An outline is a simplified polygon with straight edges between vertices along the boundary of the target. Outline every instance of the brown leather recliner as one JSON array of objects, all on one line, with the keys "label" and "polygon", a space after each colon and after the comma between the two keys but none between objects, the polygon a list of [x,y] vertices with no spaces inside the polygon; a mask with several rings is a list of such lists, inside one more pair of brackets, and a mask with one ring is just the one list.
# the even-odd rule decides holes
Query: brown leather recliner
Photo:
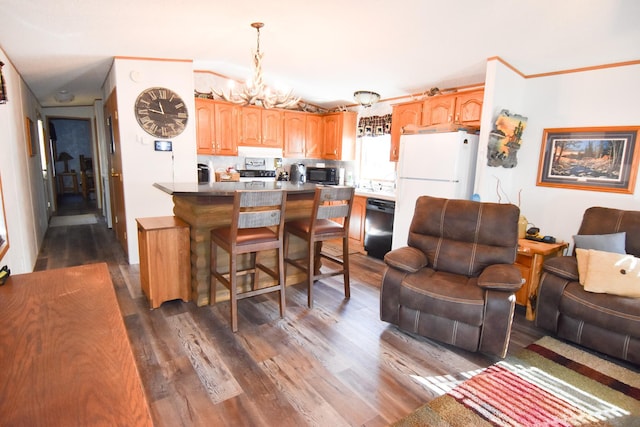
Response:
[{"label": "brown leather recliner", "polygon": [[396,325],[407,331],[466,349],[504,357],[507,351],[515,305],[515,293],[522,285],[521,273],[514,265],[518,245],[517,226],[520,208],[509,204],[486,203],[421,196],[417,201],[408,236],[408,246],[389,251],[384,258],[387,268],[382,279],[381,296],[381,319]]},{"label": "brown leather recliner", "polygon": [[[601,293],[587,292],[580,284],[576,256],[562,256],[545,261],[537,298],[536,325],[572,342],[621,359],[640,364],[640,299]],[[600,207],[593,207],[586,210],[577,235],[599,235],[626,232],[625,248],[626,253],[640,258],[640,211],[629,211]]]}]

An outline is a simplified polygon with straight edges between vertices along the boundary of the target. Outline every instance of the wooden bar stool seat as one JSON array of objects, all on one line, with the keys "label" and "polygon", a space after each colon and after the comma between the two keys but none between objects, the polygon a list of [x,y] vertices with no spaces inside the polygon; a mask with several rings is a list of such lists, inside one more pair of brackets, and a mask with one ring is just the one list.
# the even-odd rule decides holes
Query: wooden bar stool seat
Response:
[{"label": "wooden bar stool seat", "polygon": [[[354,188],[347,186],[325,186],[317,185],[311,215],[308,220],[296,220],[287,222],[285,226],[285,266],[289,264],[306,272],[307,276],[308,298],[308,307],[313,308],[313,285],[315,281],[328,277],[339,275],[343,275],[345,298],[350,298],[349,269],[349,225],[354,195]],[[306,257],[298,259],[293,259],[289,257],[288,251],[290,235],[296,235],[307,243]],[[330,255],[320,250],[322,241],[342,239],[342,258]],[[338,265],[337,269],[319,272],[319,259],[316,259],[316,252],[322,258],[327,259]]]},{"label": "wooden bar stool seat", "polygon": [[[237,332],[237,300],[271,292],[279,292],[280,317],[284,317],[285,303],[285,285],[283,240],[286,193],[280,190],[266,191],[241,190],[235,192],[231,226],[211,230],[211,301],[216,302],[216,284],[220,281],[230,292],[230,306],[231,328],[233,332]],[[218,271],[217,253],[218,246],[229,254],[229,272]],[[265,251],[277,251],[277,266],[275,270],[261,262],[260,254]],[[251,289],[239,291],[238,276],[252,274]],[[276,280],[276,285],[260,286],[260,272],[264,272]],[[250,254],[251,258],[250,266],[239,270],[238,255]]]}]

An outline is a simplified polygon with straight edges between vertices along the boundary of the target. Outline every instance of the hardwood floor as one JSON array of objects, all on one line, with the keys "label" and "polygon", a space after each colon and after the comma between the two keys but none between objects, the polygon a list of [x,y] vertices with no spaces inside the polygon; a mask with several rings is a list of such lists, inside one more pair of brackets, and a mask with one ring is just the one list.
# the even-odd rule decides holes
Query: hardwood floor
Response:
[{"label": "hardwood floor", "polygon": [[[315,309],[306,308],[306,289],[300,285],[287,288],[287,305],[285,317],[279,319],[277,295],[253,297],[239,302],[239,331],[235,334],[229,330],[229,303],[220,303],[216,306],[198,307],[193,302],[169,301],[153,311],[141,292],[138,265],[129,265],[111,230],[101,220],[98,224],[49,228],[37,264],[37,271],[96,262],[107,262],[155,423],[159,426],[337,426],[348,425],[385,426],[395,421],[436,396],[467,373],[490,365],[496,360],[483,355],[464,351],[405,333],[379,320],[379,285],[384,266],[381,261],[358,254],[351,255],[351,298],[345,301],[340,278],[324,280],[315,285]],[[544,335],[524,317],[524,310],[518,307],[509,352],[514,353]]]}]

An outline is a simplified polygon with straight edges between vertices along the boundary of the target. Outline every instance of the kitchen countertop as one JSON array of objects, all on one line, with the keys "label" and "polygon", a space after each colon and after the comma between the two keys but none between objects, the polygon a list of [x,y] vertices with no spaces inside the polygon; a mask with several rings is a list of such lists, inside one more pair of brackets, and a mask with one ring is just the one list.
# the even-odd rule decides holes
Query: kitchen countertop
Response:
[{"label": "kitchen countertop", "polygon": [[[209,184],[201,184],[185,182],[169,183],[154,183],[154,187],[170,195],[187,196],[232,196],[236,190],[264,190],[281,189],[291,193],[310,193],[315,191],[316,185],[311,183],[299,184],[283,181],[252,181],[250,182],[216,182]],[[360,188],[356,188],[355,195],[391,201],[396,201],[395,193],[384,191],[375,191],[368,189]]]},{"label": "kitchen countertop", "polygon": [[172,183],[154,183],[153,186],[168,194],[180,196],[232,196],[236,190],[277,190],[281,189],[291,193],[311,193],[315,191],[316,184],[299,184],[283,181],[253,181],[249,182],[216,182],[209,184],[201,184],[184,182]]}]

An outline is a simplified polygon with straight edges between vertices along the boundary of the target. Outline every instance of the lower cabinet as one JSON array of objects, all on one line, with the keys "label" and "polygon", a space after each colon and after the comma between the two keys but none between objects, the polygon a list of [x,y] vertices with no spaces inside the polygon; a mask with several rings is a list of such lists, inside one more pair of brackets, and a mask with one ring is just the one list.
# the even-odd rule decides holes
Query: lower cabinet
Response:
[{"label": "lower cabinet", "polygon": [[188,224],[175,216],[137,218],[140,267],[140,276],[142,291],[149,300],[151,308],[158,308],[163,302],[175,299],[190,300],[191,283],[190,248],[190,229]]},{"label": "lower cabinet", "polygon": [[364,239],[365,221],[367,198],[368,197],[355,195],[354,198],[349,226],[349,233],[350,247],[354,250],[361,252],[364,252]]}]

